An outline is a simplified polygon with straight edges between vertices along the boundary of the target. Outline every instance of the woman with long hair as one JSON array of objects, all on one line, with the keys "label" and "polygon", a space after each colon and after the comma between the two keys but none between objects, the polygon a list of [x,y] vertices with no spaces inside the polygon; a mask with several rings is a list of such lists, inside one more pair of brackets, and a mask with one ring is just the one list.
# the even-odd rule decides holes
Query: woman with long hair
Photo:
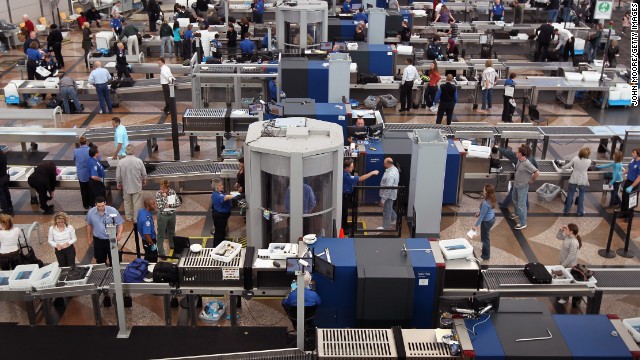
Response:
[{"label": "woman with long hair", "polygon": [[0,217],[0,270],[11,270],[20,264],[19,245],[20,228],[14,227],[13,218],[9,215],[3,213]]},{"label": "woman with long hair", "polygon": [[477,219],[475,224],[472,229],[476,231],[480,228],[482,248],[481,257],[482,260],[490,260],[490,231],[495,223],[495,214],[494,209],[496,205],[495,190],[493,186],[489,184],[486,184],[483,189],[482,196],[483,194],[483,199],[480,205],[480,211],[475,215]]},{"label": "woman with long hair", "polygon": [[591,151],[589,147],[584,147],[579,151],[578,156],[576,156],[568,163],[563,166],[563,169],[573,168],[569,181],[569,187],[566,202],[564,208],[563,213],[566,217],[573,204],[574,194],[578,190],[577,211],[577,216],[584,216],[584,198],[585,190],[589,185],[588,175],[587,173],[588,169],[591,165],[591,161],[590,157]]},{"label": "woman with long hair", "polygon": [[55,249],[55,253],[58,264],[62,267],[73,267],[75,264],[76,252],[74,244],[77,240],[76,233],[74,227],[69,224],[69,218],[67,214],[63,212],[59,212],[52,218],[52,225],[49,229],[48,236],[48,243]]},{"label": "woman with long hair", "polygon": [[[578,251],[582,245],[582,238],[578,235],[579,229],[577,225],[572,223],[569,223],[561,228],[557,233],[556,238],[563,241],[559,259],[560,265],[564,268],[571,268],[577,265],[578,255]],[[564,305],[567,301],[567,296],[562,298],[558,298],[557,302]],[[573,306],[577,306],[579,302],[580,297],[574,297]]]}]

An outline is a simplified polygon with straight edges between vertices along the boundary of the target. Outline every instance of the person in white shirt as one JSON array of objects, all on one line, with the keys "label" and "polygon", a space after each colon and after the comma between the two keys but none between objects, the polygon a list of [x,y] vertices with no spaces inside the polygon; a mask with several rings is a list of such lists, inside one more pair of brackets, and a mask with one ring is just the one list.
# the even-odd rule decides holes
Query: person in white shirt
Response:
[{"label": "person in white shirt", "polygon": [[411,95],[413,87],[414,82],[418,77],[418,73],[415,67],[411,58],[407,58],[405,61],[406,66],[403,72],[402,78],[402,82],[400,88],[400,112],[409,111],[412,106],[412,97]]},{"label": "person in white shirt", "polygon": [[399,10],[399,4],[398,0],[389,0],[388,3],[388,8],[392,10]]},{"label": "person in white shirt", "polygon": [[3,213],[0,217],[0,270],[11,270],[20,264],[19,247],[19,241],[20,229],[14,226],[12,216]]},{"label": "person in white shirt", "polygon": [[492,92],[498,77],[496,70],[492,66],[492,60],[488,59],[485,63],[485,68],[482,73],[482,104],[481,111],[490,110],[492,106]]},{"label": "person in white shirt", "polygon": [[165,102],[165,107],[163,111],[168,114],[170,111],[170,90],[169,85],[173,83],[175,79],[172,74],[170,68],[165,64],[165,59],[161,57],[158,62],[160,67],[160,81],[162,86]]},{"label": "person in white shirt", "polygon": [[558,50],[562,51],[562,55],[563,61],[568,61],[569,52],[573,60],[574,56],[574,45],[575,39],[573,34],[569,30],[565,29],[557,29],[557,27],[554,31],[554,35],[557,35],[559,38],[558,43],[555,49],[557,52]]},{"label": "person in white shirt", "polygon": [[75,229],[72,225],[69,224],[69,218],[67,214],[63,212],[59,212],[52,218],[52,225],[49,229],[48,236],[48,243],[55,249],[55,253],[58,264],[61,267],[71,267],[75,266],[76,252],[74,244],[77,240]]},{"label": "person in white shirt", "polygon": [[111,10],[111,16],[114,17],[117,13],[118,15],[122,14],[121,1],[116,1]]}]

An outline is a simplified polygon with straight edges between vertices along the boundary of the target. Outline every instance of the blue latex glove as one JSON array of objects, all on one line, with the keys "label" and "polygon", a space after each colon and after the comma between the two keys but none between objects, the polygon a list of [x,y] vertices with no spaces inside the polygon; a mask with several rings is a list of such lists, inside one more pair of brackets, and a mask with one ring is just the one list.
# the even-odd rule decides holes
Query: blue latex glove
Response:
[{"label": "blue latex glove", "polygon": [[155,244],[153,245],[152,245],[150,249],[152,250],[150,251],[156,251],[157,249],[157,245]]},{"label": "blue latex glove", "polygon": [[633,189],[633,186],[630,186],[625,189],[625,190],[627,193],[631,193]]}]

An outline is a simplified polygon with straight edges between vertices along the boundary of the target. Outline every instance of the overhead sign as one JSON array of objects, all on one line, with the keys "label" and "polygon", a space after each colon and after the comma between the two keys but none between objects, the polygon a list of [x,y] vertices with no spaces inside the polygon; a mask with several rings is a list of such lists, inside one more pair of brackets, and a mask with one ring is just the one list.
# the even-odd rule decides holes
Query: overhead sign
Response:
[{"label": "overhead sign", "polygon": [[613,5],[613,1],[603,0],[598,0],[596,3],[594,14],[594,19],[604,20],[608,20],[611,19],[612,15]]}]

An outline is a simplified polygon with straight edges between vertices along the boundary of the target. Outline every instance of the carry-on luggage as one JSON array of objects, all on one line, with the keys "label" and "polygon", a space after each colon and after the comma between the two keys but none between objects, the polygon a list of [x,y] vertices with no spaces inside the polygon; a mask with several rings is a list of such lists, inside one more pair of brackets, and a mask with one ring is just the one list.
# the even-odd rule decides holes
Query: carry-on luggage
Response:
[{"label": "carry-on luggage", "polygon": [[552,276],[543,264],[537,263],[527,263],[524,268],[524,272],[525,274],[532,284],[550,284],[552,280]]}]

